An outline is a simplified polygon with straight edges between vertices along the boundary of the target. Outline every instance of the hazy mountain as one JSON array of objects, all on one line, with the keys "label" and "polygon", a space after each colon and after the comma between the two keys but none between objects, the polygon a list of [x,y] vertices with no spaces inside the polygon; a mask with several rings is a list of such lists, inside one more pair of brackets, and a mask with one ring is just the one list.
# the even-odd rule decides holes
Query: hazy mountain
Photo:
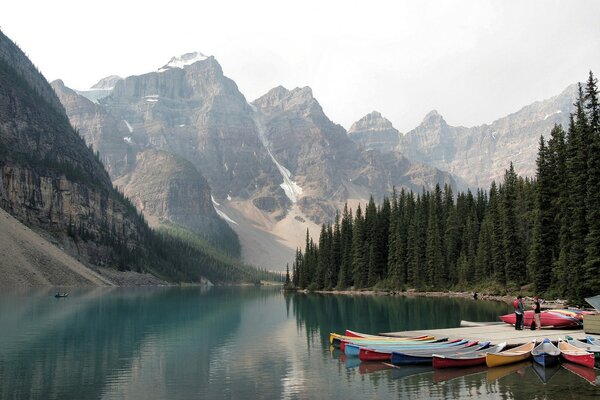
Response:
[{"label": "hazy mountain", "polygon": [[377,150],[381,152],[389,152],[394,150],[399,143],[400,137],[399,131],[395,129],[390,121],[385,118],[377,111],[373,111],[354,123],[348,131],[348,136],[356,143],[362,146],[366,149],[373,150]]},{"label": "hazy mountain", "polygon": [[492,180],[500,181],[512,160],[516,172],[525,176],[534,176],[535,166],[540,135],[548,137],[554,124],[562,124],[565,129],[576,98],[576,85],[571,85],[560,94],[549,99],[531,104],[514,113],[488,124],[469,128],[449,126],[441,115],[435,111],[430,112],[419,126],[402,137],[398,149],[412,160],[423,162],[449,172],[464,179],[469,186],[487,188]]}]

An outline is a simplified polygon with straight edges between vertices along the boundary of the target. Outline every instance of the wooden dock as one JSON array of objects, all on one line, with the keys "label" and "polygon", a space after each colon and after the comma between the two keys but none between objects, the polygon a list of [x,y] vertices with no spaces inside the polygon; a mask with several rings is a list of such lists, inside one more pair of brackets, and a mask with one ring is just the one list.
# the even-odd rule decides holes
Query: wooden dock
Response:
[{"label": "wooden dock", "polygon": [[[402,337],[411,337],[425,335],[431,335],[440,338],[447,337],[451,340],[456,339],[466,339],[482,341],[490,341],[494,344],[505,342],[511,347],[529,342],[538,339],[548,338],[552,341],[556,341],[560,338],[564,339],[567,334],[577,339],[584,340],[586,335],[583,329],[545,329],[533,331],[529,329],[515,330],[514,327],[507,324],[495,325],[489,325],[469,327],[407,331],[382,333],[384,335]],[[600,338],[600,335],[589,335],[594,337]]]}]

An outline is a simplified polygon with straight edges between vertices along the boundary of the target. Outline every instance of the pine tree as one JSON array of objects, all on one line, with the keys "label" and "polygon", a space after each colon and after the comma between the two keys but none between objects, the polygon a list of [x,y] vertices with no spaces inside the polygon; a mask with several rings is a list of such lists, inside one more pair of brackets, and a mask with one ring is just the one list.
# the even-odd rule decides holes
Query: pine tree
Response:
[{"label": "pine tree", "polygon": [[583,270],[582,289],[579,296],[583,298],[597,294],[600,289],[600,175],[600,108],[598,98],[597,80],[593,76],[592,72],[590,72],[586,88],[586,107],[588,114],[589,126],[590,146],[588,163],[587,188],[587,195],[586,200],[587,212],[586,219],[588,230],[585,240],[586,259]]},{"label": "pine tree", "polygon": [[352,242],[352,266],[353,284],[355,288],[361,288],[366,286],[368,277],[368,269],[367,258],[365,255],[365,229],[364,225],[365,223],[360,206],[357,207],[353,225]]},{"label": "pine tree", "polygon": [[553,213],[551,188],[555,183],[551,181],[552,177],[548,164],[548,153],[543,136],[540,139],[537,162],[537,181],[536,212],[532,243],[529,256],[528,265],[530,271],[533,277],[533,282],[538,293],[542,294],[550,287],[551,281],[552,262],[555,257],[553,253],[553,231],[554,217]]},{"label": "pine tree", "polygon": [[525,275],[525,265],[524,254],[518,233],[517,210],[517,177],[512,162],[509,168],[506,172],[504,180],[504,190],[502,215],[503,223],[503,241],[505,252],[505,270],[507,285],[511,287],[519,287],[524,283]]},{"label": "pine tree", "polygon": [[569,130],[567,170],[569,181],[570,227],[571,241],[567,264],[568,272],[571,277],[568,294],[571,299],[583,303],[582,290],[584,283],[584,267],[586,258],[585,249],[585,240],[588,231],[587,222],[587,206],[588,153],[590,144],[587,117],[585,113],[583,89],[579,84],[579,93],[576,105],[576,111]]},{"label": "pine tree", "polygon": [[341,262],[337,288],[344,289],[352,285],[353,280],[352,267],[352,256],[353,252],[352,247],[353,239],[352,241],[353,222],[352,212],[348,210],[347,204],[345,204],[343,212],[340,232],[341,238]]}]

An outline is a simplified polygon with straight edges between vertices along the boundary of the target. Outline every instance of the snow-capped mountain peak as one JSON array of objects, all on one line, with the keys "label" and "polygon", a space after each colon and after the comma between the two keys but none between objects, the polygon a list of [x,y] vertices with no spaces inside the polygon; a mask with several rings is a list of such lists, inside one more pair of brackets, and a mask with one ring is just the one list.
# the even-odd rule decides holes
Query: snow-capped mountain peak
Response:
[{"label": "snow-capped mountain peak", "polygon": [[170,61],[165,65],[158,70],[158,72],[163,72],[170,69],[175,68],[183,68],[196,62],[205,60],[209,57],[199,52],[190,52],[192,53],[187,53],[181,56],[176,57],[172,57]]}]

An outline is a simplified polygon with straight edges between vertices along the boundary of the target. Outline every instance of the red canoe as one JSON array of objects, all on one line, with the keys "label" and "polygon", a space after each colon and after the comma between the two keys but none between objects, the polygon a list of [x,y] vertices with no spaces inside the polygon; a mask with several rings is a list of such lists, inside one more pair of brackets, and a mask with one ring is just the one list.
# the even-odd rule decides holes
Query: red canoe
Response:
[{"label": "red canoe", "polygon": [[[581,326],[581,322],[576,318],[563,314],[550,311],[542,311],[540,316],[541,326],[544,327],[553,327],[557,328]],[[499,317],[503,322],[514,325],[516,321],[516,317],[514,313],[503,315]],[[524,315],[524,326],[530,327],[534,316],[534,311],[526,311]]]},{"label": "red canoe", "polygon": [[594,364],[595,360],[594,354],[574,346],[566,342],[559,339],[558,347],[561,351],[562,357],[566,360],[573,363],[582,365],[590,368],[594,368]]}]

